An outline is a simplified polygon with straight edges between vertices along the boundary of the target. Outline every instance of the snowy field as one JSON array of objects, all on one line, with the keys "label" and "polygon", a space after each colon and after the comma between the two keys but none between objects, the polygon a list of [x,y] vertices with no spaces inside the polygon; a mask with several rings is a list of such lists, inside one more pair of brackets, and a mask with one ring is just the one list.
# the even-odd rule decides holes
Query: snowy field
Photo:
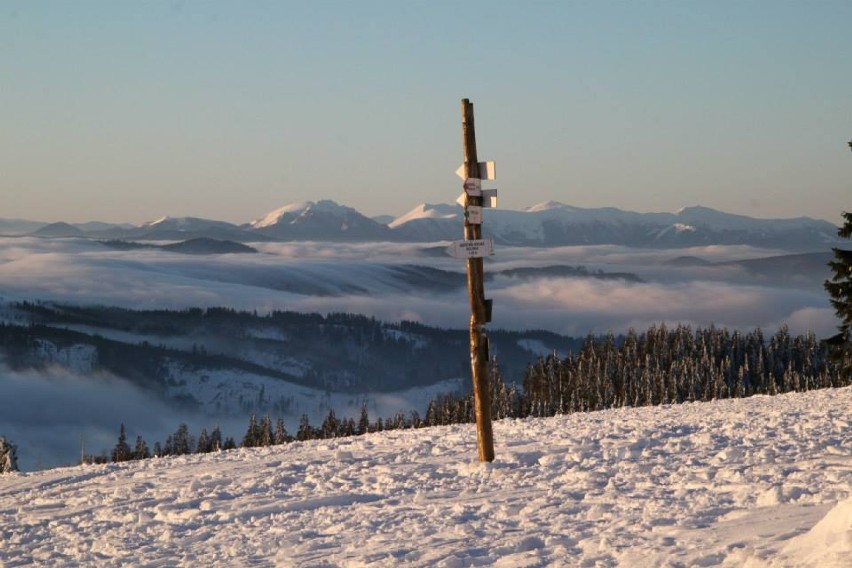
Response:
[{"label": "snowy field", "polygon": [[445,566],[773,566],[852,567],[852,388],[798,394],[603,412],[495,423],[496,462],[483,465],[476,462],[474,429],[470,425],[379,434],[201,456],[156,459],[134,463],[66,468],[0,477],[0,565],[7,566]]}]

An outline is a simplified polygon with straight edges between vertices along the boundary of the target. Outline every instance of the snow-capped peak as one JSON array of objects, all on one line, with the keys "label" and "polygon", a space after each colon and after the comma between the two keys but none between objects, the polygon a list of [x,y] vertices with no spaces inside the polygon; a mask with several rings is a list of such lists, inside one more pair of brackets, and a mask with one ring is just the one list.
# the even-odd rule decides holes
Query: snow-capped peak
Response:
[{"label": "snow-capped peak", "polygon": [[253,228],[263,228],[277,224],[283,217],[288,216],[294,217],[299,215],[314,205],[314,202],[308,201],[304,202],[298,202],[289,204],[270,212],[264,216],[250,223]]},{"label": "snow-capped peak", "polygon": [[432,204],[422,203],[407,213],[393,220],[388,225],[391,229],[417,219],[453,219],[459,217],[461,209],[458,206],[445,204]]},{"label": "snow-capped peak", "polygon": [[158,226],[173,220],[173,218],[169,216],[165,216],[153,221],[147,222],[142,224],[143,227],[151,227]]},{"label": "snow-capped peak", "polygon": [[194,217],[180,217],[164,216],[154,221],[143,223],[140,227],[148,229],[185,230],[194,230],[207,227],[222,226],[229,226],[230,224],[225,222]]},{"label": "snow-capped peak", "polygon": [[532,213],[554,209],[565,209],[574,210],[575,208],[560,202],[552,200],[548,200],[526,208],[522,210],[526,212]]},{"label": "snow-capped peak", "polygon": [[262,217],[250,223],[250,226],[257,229],[268,227],[284,222],[288,222],[312,212],[321,212],[344,216],[357,212],[349,207],[341,205],[332,200],[321,200],[317,202],[309,201],[291,203],[273,211]]}]

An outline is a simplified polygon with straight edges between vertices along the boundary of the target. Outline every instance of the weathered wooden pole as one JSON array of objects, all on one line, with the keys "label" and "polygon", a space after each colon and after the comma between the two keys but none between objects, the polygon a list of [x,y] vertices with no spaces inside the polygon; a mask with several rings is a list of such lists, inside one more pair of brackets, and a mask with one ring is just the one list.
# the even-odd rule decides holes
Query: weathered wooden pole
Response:
[{"label": "weathered wooden pole", "polygon": [[[479,458],[480,462],[490,462],[494,460],[494,447],[492,429],[491,406],[488,371],[489,349],[485,328],[486,320],[486,303],[484,293],[484,278],[483,257],[467,258],[467,284],[471,310],[470,335],[471,364]],[[473,105],[467,98],[461,100],[464,159],[464,171],[466,178],[481,179],[477,157]],[[464,237],[466,241],[482,239],[481,224],[470,223],[466,214],[464,222]],[[483,196],[472,196],[466,193],[465,210],[471,206],[482,206]]]}]

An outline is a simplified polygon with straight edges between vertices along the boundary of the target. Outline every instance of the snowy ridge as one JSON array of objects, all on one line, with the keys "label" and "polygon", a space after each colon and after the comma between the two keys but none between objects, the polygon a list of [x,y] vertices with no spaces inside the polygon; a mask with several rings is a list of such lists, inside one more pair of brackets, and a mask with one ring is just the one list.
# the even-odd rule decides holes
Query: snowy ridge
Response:
[{"label": "snowy ridge", "polygon": [[[801,251],[824,250],[841,242],[836,236],[837,227],[826,221],[802,217],[791,219],[762,219],[727,213],[700,206],[685,207],[674,213],[641,213],[621,210],[615,207],[581,208],[550,200],[517,211],[502,209],[488,210],[483,228],[484,235],[502,244],[539,247],[573,245],[606,244],[646,247],[685,247],[717,244],[742,245]],[[463,209],[454,204],[421,204],[402,216],[380,222],[365,216],[353,208],[326,199],[287,204],[239,227],[229,223],[190,217],[167,217],[135,227],[90,223],[83,225],[56,223],[42,227],[32,234],[45,237],[78,236],[92,238],[162,240],[205,237],[246,242],[273,240],[282,241],[322,241],[431,242],[457,239]],[[20,221],[10,222],[8,226],[21,227]],[[0,218],[0,235],[6,222]]]},{"label": "snowy ridge", "polygon": [[445,219],[460,220],[462,211],[458,206],[445,204],[438,204],[436,205],[423,203],[419,205],[404,215],[399,217],[388,223],[389,228],[393,228],[418,219]]},{"label": "snowy ridge", "polygon": [[568,415],[550,419],[506,420],[495,423],[496,459],[493,464],[477,464],[473,425],[400,431],[258,449],[51,470],[0,477],[0,525],[3,531],[0,565],[86,565],[115,566],[140,563],[175,566],[252,565],[301,566],[645,566],[794,566],[847,567],[852,550],[852,480],[851,387],[786,395]]},{"label": "snowy ridge", "polygon": [[315,204],[309,201],[307,202],[300,202],[288,204],[270,212],[264,216],[248,224],[254,228],[264,228],[278,223],[283,219],[287,217],[295,217],[304,212]]}]

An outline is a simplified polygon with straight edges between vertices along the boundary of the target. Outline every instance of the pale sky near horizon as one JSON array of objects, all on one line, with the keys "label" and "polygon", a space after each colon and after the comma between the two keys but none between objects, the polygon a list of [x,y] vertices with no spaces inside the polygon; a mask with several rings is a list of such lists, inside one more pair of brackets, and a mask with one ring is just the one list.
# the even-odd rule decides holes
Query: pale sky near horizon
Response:
[{"label": "pale sky near horizon", "polygon": [[550,199],[582,207],[611,207],[639,211],[671,211],[697,204],[755,217],[817,217],[839,224],[841,211],[852,209],[852,37],[851,1],[586,2],[244,1],[153,2],[0,0],[0,218],[79,222],[95,220],[139,223],[166,215],[207,217],[243,224],[290,202],[330,198],[369,214],[403,214],[419,203],[452,203],[462,189],[454,171],[461,161],[460,99],[468,96],[475,104],[479,159],[496,159],[501,208],[518,209]]}]

